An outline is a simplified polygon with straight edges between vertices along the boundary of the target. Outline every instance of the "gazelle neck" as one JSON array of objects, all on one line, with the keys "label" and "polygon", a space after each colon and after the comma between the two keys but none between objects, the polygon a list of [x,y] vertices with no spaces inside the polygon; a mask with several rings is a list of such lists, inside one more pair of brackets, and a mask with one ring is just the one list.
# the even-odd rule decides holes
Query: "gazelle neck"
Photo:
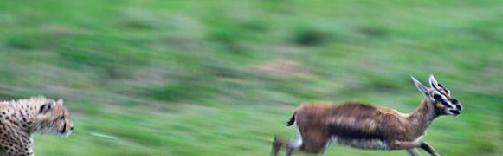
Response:
[{"label": "gazelle neck", "polygon": [[436,115],[434,106],[429,100],[425,99],[423,99],[421,103],[417,108],[408,118],[408,119],[413,127],[415,132],[417,136],[418,137],[424,134],[424,133],[427,129],[431,123],[438,115]]}]

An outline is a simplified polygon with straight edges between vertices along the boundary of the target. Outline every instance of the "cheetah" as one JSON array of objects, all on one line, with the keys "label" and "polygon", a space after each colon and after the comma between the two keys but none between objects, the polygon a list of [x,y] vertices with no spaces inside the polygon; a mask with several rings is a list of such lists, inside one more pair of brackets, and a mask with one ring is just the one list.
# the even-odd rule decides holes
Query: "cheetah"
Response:
[{"label": "cheetah", "polygon": [[70,115],[68,111],[63,105],[63,99],[55,100],[46,98],[41,96],[42,97],[34,97],[27,99],[20,99],[8,101],[0,101],[0,156],[34,156],[33,147],[33,140],[31,136],[32,133],[36,132],[44,134],[53,134],[65,137],[67,137],[74,131],[74,126],[70,118]]}]

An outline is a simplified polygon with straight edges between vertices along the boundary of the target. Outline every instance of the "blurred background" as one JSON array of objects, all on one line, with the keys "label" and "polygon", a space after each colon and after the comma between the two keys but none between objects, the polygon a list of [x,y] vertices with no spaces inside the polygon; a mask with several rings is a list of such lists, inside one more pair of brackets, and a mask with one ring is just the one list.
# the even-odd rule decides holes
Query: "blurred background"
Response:
[{"label": "blurred background", "polygon": [[[67,139],[44,135],[35,135],[35,153],[40,156],[230,156],[250,156],[269,155],[274,134],[286,138],[295,138],[296,129],[284,126],[293,111],[301,102],[318,101],[340,102],[352,100],[388,106],[404,112],[412,112],[422,98],[411,83],[409,74],[425,82],[431,72],[464,104],[465,110],[459,118],[442,117],[434,121],[425,139],[443,155],[470,156],[497,156],[503,152],[503,7],[500,0],[418,1],[281,0],[94,0],[77,1],[57,0],[29,0],[17,1],[5,0],[0,2],[0,98],[6,100],[40,95],[64,99],[76,125],[76,132]],[[407,155],[405,151],[387,152],[363,151],[340,145],[332,145],[326,155],[351,156]]]}]

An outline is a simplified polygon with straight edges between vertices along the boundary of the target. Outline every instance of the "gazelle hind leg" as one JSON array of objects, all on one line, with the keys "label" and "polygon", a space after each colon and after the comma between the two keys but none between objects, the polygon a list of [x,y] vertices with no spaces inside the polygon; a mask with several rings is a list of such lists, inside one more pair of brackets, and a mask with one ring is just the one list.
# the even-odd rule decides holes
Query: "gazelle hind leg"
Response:
[{"label": "gazelle hind leg", "polygon": [[334,140],[330,139],[326,142],[324,149],[321,151],[321,155],[325,155],[325,153],[326,153],[328,148],[332,142]]},{"label": "gazelle hind leg", "polygon": [[423,142],[420,146],[423,150],[427,151],[431,156],[440,156],[440,154],[436,152],[436,150],[431,146],[425,142]]},{"label": "gazelle hind leg", "polygon": [[299,149],[302,145],[303,141],[302,142],[302,137],[300,135],[300,133],[297,140],[292,142],[293,141],[288,142],[288,144],[286,146],[286,156],[291,156],[293,152],[294,151]]},{"label": "gazelle hind leg", "polygon": [[274,139],[272,145],[272,150],[271,155],[273,156],[277,156],[281,148],[281,146],[285,145],[286,143],[277,137],[274,137]]}]

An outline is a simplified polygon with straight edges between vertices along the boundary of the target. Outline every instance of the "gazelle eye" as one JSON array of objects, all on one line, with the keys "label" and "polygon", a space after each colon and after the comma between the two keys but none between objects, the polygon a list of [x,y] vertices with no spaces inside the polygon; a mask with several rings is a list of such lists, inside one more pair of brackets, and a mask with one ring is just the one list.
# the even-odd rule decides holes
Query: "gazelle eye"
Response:
[{"label": "gazelle eye", "polygon": [[433,96],[435,100],[440,100],[441,99],[441,95],[439,94],[434,94],[434,96]]},{"label": "gazelle eye", "polygon": [[448,105],[448,103],[444,100],[440,100],[440,102],[444,105]]},{"label": "gazelle eye", "polygon": [[461,105],[456,105],[456,109],[458,110],[462,110],[463,109]]}]

